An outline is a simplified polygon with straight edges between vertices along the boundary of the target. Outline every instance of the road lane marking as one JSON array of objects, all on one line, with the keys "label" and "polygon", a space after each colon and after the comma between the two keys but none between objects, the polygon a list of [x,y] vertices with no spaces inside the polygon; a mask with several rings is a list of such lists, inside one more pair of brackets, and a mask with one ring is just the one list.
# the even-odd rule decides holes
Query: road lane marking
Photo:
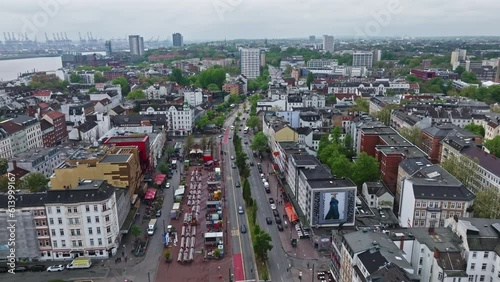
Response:
[{"label": "road lane marking", "polygon": [[231,232],[231,236],[235,237],[233,236],[239,236],[240,234],[239,229],[232,229]]}]

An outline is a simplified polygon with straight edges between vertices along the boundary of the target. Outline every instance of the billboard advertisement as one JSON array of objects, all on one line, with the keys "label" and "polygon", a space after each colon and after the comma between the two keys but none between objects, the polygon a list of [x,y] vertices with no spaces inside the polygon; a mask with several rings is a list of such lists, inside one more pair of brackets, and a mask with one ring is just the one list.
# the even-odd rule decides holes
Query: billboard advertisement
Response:
[{"label": "billboard advertisement", "polygon": [[343,223],[346,225],[354,225],[355,207],[355,199],[356,189],[355,187],[351,189],[332,189],[316,191],[313,192],[312,203],[312,225],[325,226],[334,226]]}]

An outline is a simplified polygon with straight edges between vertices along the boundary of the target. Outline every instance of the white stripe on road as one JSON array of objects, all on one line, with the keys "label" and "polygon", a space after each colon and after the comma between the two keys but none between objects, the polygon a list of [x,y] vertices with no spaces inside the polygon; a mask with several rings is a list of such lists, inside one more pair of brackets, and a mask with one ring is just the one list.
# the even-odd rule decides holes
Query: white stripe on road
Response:
[{"label": "white stripe on road", "polygon": [[279,270],[280,268],[279,263],[278,262],[277,267]]}]

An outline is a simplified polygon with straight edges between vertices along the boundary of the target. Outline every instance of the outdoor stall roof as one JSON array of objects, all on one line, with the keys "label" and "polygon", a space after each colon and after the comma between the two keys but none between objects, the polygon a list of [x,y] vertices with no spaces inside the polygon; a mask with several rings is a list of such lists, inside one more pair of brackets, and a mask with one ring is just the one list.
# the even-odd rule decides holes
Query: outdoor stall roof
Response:
[{"label": "outdoor stall roof", "polygon": [[166,177],[166,175],[164,174],[159,174],[155,176],[155,182],[157,185],[161,185],[165,179]]},{"label": "outdoor stall roof", "polygon": [[180,208],[180,203],[174,203],[173,206],[173,208],[171,209],[175,210],[179,210]]},{"label": "outdoor stall roof", "polygon": [[151,200],[155,198],[157,190],[158,189],[153,188],[149,188],[146,193],[145,195],[145,199],[147,200]]},{"label": "outdoor stall roof", "polygon": [[179,186],[179,188],[175,190],[175,195],[173,196],[179,196],[184,194],[185,193],[185,189],[184,186]]},{"label": "outdoor stall roof", "polygon": [[223,237],[223,232],[207,232],[204,234],[204,238],[212,238]]},{"label": "outdoor stall roof", "polygon": [[290,222],[294,222],[298,220],[298,217],[295,212],[292,205],[290,203],[286,203],[285,206],[285,211],[290,221]]}]

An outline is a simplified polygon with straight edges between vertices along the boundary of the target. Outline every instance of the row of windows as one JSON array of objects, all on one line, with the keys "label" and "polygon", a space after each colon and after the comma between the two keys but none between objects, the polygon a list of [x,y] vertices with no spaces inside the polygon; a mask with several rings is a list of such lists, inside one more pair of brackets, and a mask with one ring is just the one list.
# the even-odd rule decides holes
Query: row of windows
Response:
[{"label": "row of windows", "polygon": [[425,208],[429,207],[430,208],[440,208],[448,209],[448,206],[449,206],[450,209],[462,209],[462,202],[452,202],[448,205],[448,202],[430,201],[416,201],[415,205],[418,209],[420,207]]},{"label": "row of windows", "polygon": [[[446,218],[453,217],[456,215],[457,217],[461,217],[462,216],[461,212],[450,212],[448,213],[445,211],[442,212],[438,214],[441,214],[441,218]],[[418,218],[426,218],[427,214],[428,213],[424,210],[415,210],[415,217]],[[439,213],[432,212],[428,214],[430,214],[430,218],[435,219],[437,218],[437,214]]]},{"label": "row of windows", "polygon": [[[78,207],[74,206],[76,207],[67,207],[67,212],[70,213],[77,213],[79,212]],[[106,211],[108,209],[106,203],[103,203],[102,206],[102,211]],[[98,205],[93,205],[93,210],[94,212],[98,212],[99,210]],[[55,207],[56,211],[56,213],[61,213],[62,208],[60,207]],[[89,205],[86,205],[85,208],[86,212],[90,212],[91,209]],[[51,214],[52,212],[52,207],[48,206],[47,209],[48,213]]]}]

